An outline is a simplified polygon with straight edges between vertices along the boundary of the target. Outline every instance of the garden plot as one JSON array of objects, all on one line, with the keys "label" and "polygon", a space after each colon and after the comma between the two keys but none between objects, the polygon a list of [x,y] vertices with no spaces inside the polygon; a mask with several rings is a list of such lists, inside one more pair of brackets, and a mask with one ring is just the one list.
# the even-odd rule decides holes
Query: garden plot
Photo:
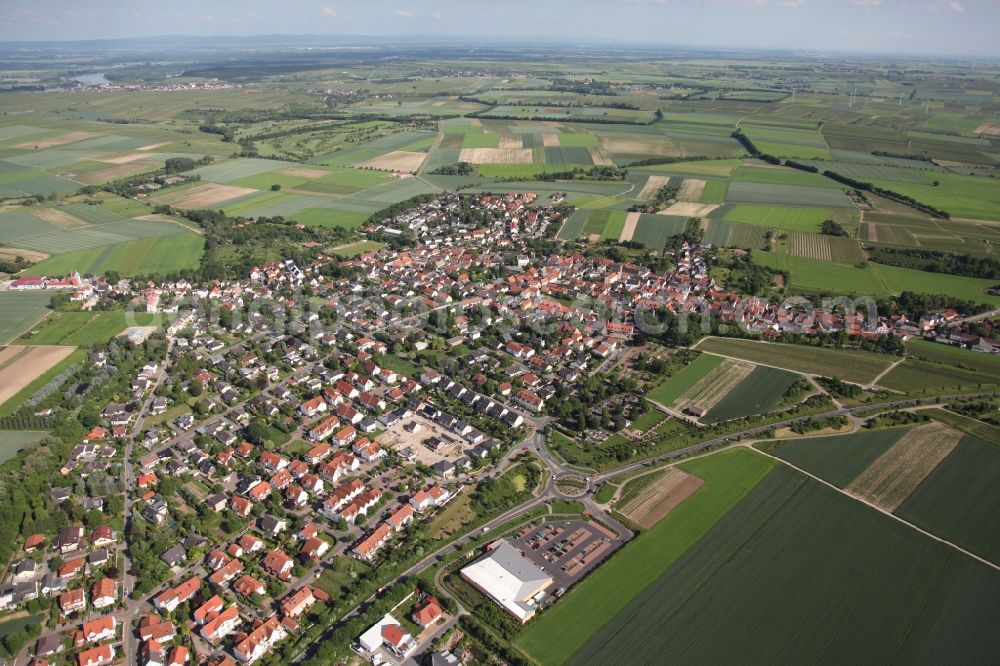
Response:
[{"label": "garden plot", "polygon": [[155,202],[159,204],[165,204],[184,209],[199,209],[210,208],[238,198],[257,193],[257,189],[214,183],[204,183],[194,187],[164,194],[155,198]]},{"label": "garden plot", "polygon": [[524,148],[516,149],[486,148],[463,148],[460,153],[459,161],[475,164],[531,164],[533,160],[533,150]]},{"label": "garden plot", "polygon": [[650,529],[696,491],[704,484],[703,480],[676,467],[671,467],[660,475],[658,481],[644,489],[639,496],[618,508],[618,512],[643,529]]},{"label": "garden plot", "polygon": [[946,425],[936,422],[915,428],[907,433],[850,484],[846,490],[869,501],[884,510],[893,511],[908,498],[919,485],[952,451],[963,437],[962,433]]},{"label": "garden plot", "polygon": [[756,366],[747,362],[728,358],[723,360],[721,364],[699,381],[675,401],[674,408],[682,411],[699,407],[707,413],[741,382],[751,374]]},{"label": "garden plot", "polygon": [[426,153],[422,153],[403,151],[392,151],[381,156],[357,163],[355,166],[361,168],[369,168],[379,170],[414,173],[419,169],[427,155]]}]

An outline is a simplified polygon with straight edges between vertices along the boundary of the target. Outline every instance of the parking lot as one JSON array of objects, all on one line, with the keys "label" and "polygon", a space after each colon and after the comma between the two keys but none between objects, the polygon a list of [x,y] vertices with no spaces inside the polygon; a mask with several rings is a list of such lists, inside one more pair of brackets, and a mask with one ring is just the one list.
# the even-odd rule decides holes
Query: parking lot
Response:
[{"label": "parking lot", "polygon": [[553,578],[555,582],[553,589],[568,588],[616,550],[624,542],[613,532],[593,521],[575,520],[547,522],[518,535],[516,545],[537,565]]}]

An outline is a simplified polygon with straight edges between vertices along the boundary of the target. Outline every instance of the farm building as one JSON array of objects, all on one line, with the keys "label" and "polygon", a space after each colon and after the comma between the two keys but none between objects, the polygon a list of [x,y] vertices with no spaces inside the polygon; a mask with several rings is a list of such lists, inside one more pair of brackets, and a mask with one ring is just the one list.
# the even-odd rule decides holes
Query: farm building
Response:
[{"label": "farm building", "polygon": [[553,583],[553,579],[541,569],[530,561],[523,553],[505,540],[499,540],[492,545],[488,554],[461,570],[462,577],[491,598],[523,624],[533,617],[537,603]]}]

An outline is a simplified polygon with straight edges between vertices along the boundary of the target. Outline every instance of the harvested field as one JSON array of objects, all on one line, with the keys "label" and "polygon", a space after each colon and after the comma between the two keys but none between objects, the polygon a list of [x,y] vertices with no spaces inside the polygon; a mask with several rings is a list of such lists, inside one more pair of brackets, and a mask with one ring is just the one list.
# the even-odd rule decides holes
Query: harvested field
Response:
[{"label": "harvested field", "polygon": [[542,143],[543,147],[559,147],[560,145],[559,134],[545,133],[541,135],[542,139]]},{"label": "harvested field", "polygon": [[127,164],[122,164],[77,175],[70,172],[63,174],[67,177],[85,184],[97,184],[102,183],[119,178],[129,176],[143,170],[153,168],[147,165]]},{"label": "harvested field", "polygon": [[48,258],[49,254],[40,251],[18,248],[4,247],[0,247],[0,260],[14,261],[19,256],[33,263],[41,261]]},{"label": "harvested field", "polygon": [[32,209],[31,214],[44,221],[60,228],[69,230],[76,229],[87,226],[86,222],[64,211],[54,208]]},{"label": "harvested field", "polygon": [[626,218],[625,223],[619,238],[619,242],[631,241],[632,238],[642,213],[636,212],[630,212]]},{"label": "harvested field", "polygon": [[962,433],[946,425],[936,422],[912,429],[863,472],[846,488],[849,492],[866,499],[884,510],[893,511],[908,498],[919,485],[951,452],[962,438]]},{"label": "harvested field", "polygon": [[355,164],[356,167],[382,170],[406,172],[414,173],[418,170],[427,156],[427,153],[421,153],[402,151],[393,151],[381,156],[362,162]]},{"label": "harvested field", "polygon": [[531,164],[533,159],[533,150],[524,148],[516,149],[486,148],[463,148],[460,153],[459,161],[468,162],[472,164]]},{"label": "harvested field", "polygon": [[666,175],[650,175],[642,189],[636,196],[637,199],[644,200],[652,198],[658,191],[669,183],[670,177]]},{"label": "harvested field", "polygon": [[[719,208],[720,204],[706,204],[690,202],[678,202],[660,211],[659,214],[683,217],[708,217],[715,209]],[[690,181],[685,180],[685,184]]]},{"label": "harvested field", "polygon": [[524,147],[521,135],[502,134],[499,137],[498,149],[519,149]]},{"label": "harvested field", "polygon": [[274,172],[276,174],[294,177],[300,177],[310,179],[322,178],[330,175],[330,172],[324,170],[299,167],[288,167],[290,168],[281,169]]},{"label": "harvested field", "polygon": [[181,190],[175,193],[169,193],[164,196],[156,198],[156,203],[164,203],[175,207],[189,209],[198,209],[209,208],[237,198],[257,193],[257,189],[213,183],[205,183],[189,189]]},{"label": "harvested field", "polygon": [[134,152],[123,155],[105,158],[93,158],[97,161],[103,162],[116,165],[121,165],[130,163],[142,159],[150,158],[150,154],[142,152]]},{"label": "harvested field", "polygon": [[685,178],[678,192],[677,200],[681,202],[699,202],[706,185],[706,181],[702,179]]},{"label": "harvested field", "polygon": [[81,131],[76,131],[40,140],[29,140],[13,146],[14,148],[27,150],[36,149],[44,149],[56,147],[78,142],[103,135],[97,133]]},{"label": "harvested field", "polygon": [[15,352],[16,357],[11,360],[0,372],[0,404],[4,403],[32,382],[36,378],[65,358],[76,349],[71,346],[33,346],[29,347],[8,347],[7,349],[28,350],[24,352]]},{"label": "harvested field", "polygon": [[974,131],[975,134],[983,134],[995,136],[1000,136],[1000,123],[985,123],[977,127]]},{"label": "harvested field", "polygon": [[672,467],[665,471],[655,483],[645,489],[644,493],[618,509],[621,514],[644,529],[650,529],[703,485],[703,480],[676,467]]},{"label": "harvested field", "polygon": [[756,366],[752,363],[726,358],[722,363],[683,394],[674,403],[675,408],[681,410],[696,406],[708,411],[721,401],[728,393],[753,372]]},{"label": "harvested field", "polygon": [[595,165],[602,166],[613,166],[615,161],[603,150],[599,148],[588,147],[587,149],[590,155],[591,160]]}]

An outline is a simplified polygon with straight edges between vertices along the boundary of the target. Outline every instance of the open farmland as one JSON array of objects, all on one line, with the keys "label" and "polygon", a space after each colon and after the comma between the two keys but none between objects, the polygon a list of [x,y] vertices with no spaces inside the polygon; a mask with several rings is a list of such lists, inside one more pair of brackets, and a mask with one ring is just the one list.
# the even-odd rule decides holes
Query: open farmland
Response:
[{"label": "open farmland", "polygon": [[742,359],[760,365],[766,365],[804,374],[836,377],[846,381],[864,384],[868,383],[888,368],[894,359],[886,355],[858,351],[822,348],[807,346],[724,338],[706,337],[695,346],[699,351]]},{"label": "open farmland", "polygon": [[533,149],[519,148],[463,148],[458,160],[472,164],[531,164],[533,160]]},{"label": "open farmland", "polygon": [[0,311],[3,315],[0,319],[0,343],[5,343],[15,338],[51,312],[48,307],[51,300],[51,295],[43,292],[17,292],[4,290],[0,292]]},{"label": "open farmland", "polygon": [[365,168],[388,171],[414,173],[418,171],[423,163],[428,154],[422,153],[402,151],[392,151],[381,156],[357,163],[355,166],[359,168]]},{"label": "open farmland", "polygon": [[34,345],[69,345],[83,347],[105,343],[132,326],[147,326],[159,323],[161,315],[143,312],[113,311],[95,312],[83,311],[57,312],[21,339]]},{"label": "open farmland", "polygon": [[897,515],[1000,565],[1000,492],[995,481],[1000,473],[1000,449],[969,435],[961,440],[951,453],[937,466],[895,511]]},{"label": "open farmland", "polygon": [[75,350],[70,346],[32,346],[23,348],[23,353],[19,352],[0,365],[0,406],[27,386],[37,377],[41,375],[67,357]]},{"label": "open farmland", "polygon": [[823,221],[829,217],[829,210],[820,208],[790,207],[739,205],[728,210],[724,217],[725,220],[801,232],[819,232]]},{"label": "open farmland", "polygon": [[909,431],[846,487],[847,491],[866,500],[883,509],[893,511],[901,504],[938,464],[949,455],[961,438],[961,433],[943,424],[935,422],[915,428]]},{"label": "open farmland", "polygon": [[738,181],[734,181],[729,184],[727,195],[727,203],[738,204],[753,204],[778,206],[832,208],[853,208],[853,204],[840,190],[824,187],[808,187]]},{"label": "open farmland", "polygon": [[[988,664],[1000,646],[1000,637],[989,628],[1000,609],[1000,576],[996,571],[786,467],[773,470],[663,574],[636,595],[581,646],[571,638],[580,634],[551,620],[563,604],[589,629],[591,625],[585,605],[571,606],[572,592],[523,634],[534,637],[540,627],[548,628],[554,649],[528,652],[548,664],[632,663],[909,663],[922,660]],[[665,525],[705,489],[701,490],[660,524]],[[914,627],[932,627],[935,631],[914,631]],[[608,594],[605,603],[619,595]]]},{"label": "open farmland", "polygon": [[540,663],[556,665],[567,663],[601,628],[622,617],[630,601],[657,581],[668,568],[700,539],[773,469],[774,462],[745,450],[734,450],[680,464],[682,470],[703,480],[705,484],[649,530],[627,545],[613,558],[575,587],[557,604],[527,626],[516,641],[519,647]]},{"label": "open farmland", "polygon": [[124,242],[117,245],[96,247],[62,254],[46,260],[32,267],[31,272],[50,275],[66,275],[74,271],[84,275],[103,275],[111,270],[127,277],[138,275],[164,275],[198,267],[204,251],[204,237],[191,232],[182,232],[153,238]]},{"label": "open farmland", "polygon": [[889,389],[906,393],[944,389],[953,390],[965,388],[976,389],[1000,384],[1000,375],[983,373],[943,364],[933,363],[907,358],[904,362],[895,367],[880,380],[880,384]]},{"label": "open farmland", "polygon": [[865,260],[865,254],[855,239],[794,231],[787,234],[787,244],[779,247],[779,251],[783,250],[790,255],[848,265],[857,265]]},{"label": "open farmland", "polygon": [[753,256],[755,263],[788,273],[789,277],[787,284],[788,289],[794,292],[800,292],[826,294],[850,294],[862,296],[884,297],[891,294],[870,263],[865,268],[773,252],[755,252]]},{"label": "open farmland", "polygon": [[797,380],[799,375],[786,371],[768,367],[755,367],[752,372],[718,400],[701,420],[706,423],[714,423],[756,414],[766,413],[777,407],[786,393]]},{"label": "open farmland", "polygon": [[725,361],[722,357],[709,354],[701,354],[692,362],[677,372],[664,382],[647,393],[647,399],[665,406],[671,405],[719,367]]},{"label": "open farmland", "polygon": [[774,454],[807,472],[827,481],[840,488],[846,487],[908,432],[908,426],[861,431],[849,434],[824,437],[793,439],[766,443]]},{"label": "open farmland", "polygon": [[214,183],[202,183],[190,188],[181,189],[156,196],[153,200],[158,204],[164,204],[183,209],[199,209],[214,208],[226,202],[257,193],[257,189]]},{"label": "open farmland", "polygon": [[727,358],[708,374],[701,378],[696,384],[686,391],[673,403],[673,407],[681,411],[691,408],[700,408],[706,411],[710,411],[738,384],[750,375],[755,369],[754,364]]},{"label": "open farmland", "polygon": [[695,492],[704,484],[703,480],[676,467],[672,467],[661,473],[656,473],[657,479],[651,484],[645,487],[641,494],[627,503],[617,507],[618,512],[632,522],[644,529],[650,529]]},{"label": "open farmland", "polygon": [[631,238],[632,241],[640,243],[648,248],[661,251],[669,238],[684,232],[688,221],[687,217],[680,217],[651,214],[641,214]]}]

